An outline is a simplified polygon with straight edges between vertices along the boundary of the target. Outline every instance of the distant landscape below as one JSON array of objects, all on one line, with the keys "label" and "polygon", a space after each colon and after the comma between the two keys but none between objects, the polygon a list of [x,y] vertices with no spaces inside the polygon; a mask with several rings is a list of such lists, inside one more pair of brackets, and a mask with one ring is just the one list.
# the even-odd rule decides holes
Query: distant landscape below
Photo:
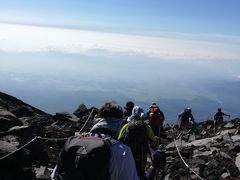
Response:
[{"label": "distant landscape below", "polygon": [[[212,119],[217,108],[221,107],[225,113],[229,113],[231,118],[240,117],[240,101],[239,97],[240,87],[240,79],[236,77],[231,76],[224,64],[219,63],[216,65],[214,61],[206,63],[186,61],[181,63],[176,60],[163,60],[159,61],[158,59],[134,55],[126,55],[112,56],[106,52],[95,51],[95,56],[91,55],[70,54],[53,52],[29,53],[14,53],[0,52],[0,91],[14,96],[46,112],[53,114],[64,111],[72,112],[82,103],[89,107],[93,106],[98,107],[106,101],[114,100],[124,107],[126,101],[132,100],[137,105],[142,106],[146,112],[152,101],[156,101],[166,116],[166,122],[177,122],[177,116],[185,107],[192,107],[193,114],[197,121]],[[235,68],[239,67],[238,62],[233,61],[231,66]],[[108,55],[100,58],[96,54],[104,53]]]}]

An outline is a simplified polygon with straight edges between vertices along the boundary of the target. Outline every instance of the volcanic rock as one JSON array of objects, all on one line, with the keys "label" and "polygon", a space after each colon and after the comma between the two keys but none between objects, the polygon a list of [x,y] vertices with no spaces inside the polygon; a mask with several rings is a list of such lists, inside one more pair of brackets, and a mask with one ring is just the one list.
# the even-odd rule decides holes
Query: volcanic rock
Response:
[{"label": "volcanic rock", "polygon": [[[35,180],[50,179],[50,173],[56,164],[58,156],[67,138],[74,135],[77,132],[89,132],[94,122],[94,116],[98,113],[98,109],[93,107],[89,109],[82,103],[73,114],[66,112],[59,112],[52,116],[17,99],[4,93],[0,93],[0,180]],[[226,123],[215,132],[212,119],[202,122],[196,124],[196,131],[192,130],[185,132],[179,132],[176,125],[164,125],[161,134],[161,148],[166,151],[167,161],[166,167],[161,170],[161,174],[165,179],[174,180],[199,179],[198,176],[206,180],[229,179],[240,179],[240,119],[236,118]]]}]

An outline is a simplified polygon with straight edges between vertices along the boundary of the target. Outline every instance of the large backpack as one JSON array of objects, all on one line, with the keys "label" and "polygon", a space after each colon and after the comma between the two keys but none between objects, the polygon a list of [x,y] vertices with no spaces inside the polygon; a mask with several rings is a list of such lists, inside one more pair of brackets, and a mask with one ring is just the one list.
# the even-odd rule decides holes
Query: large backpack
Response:
[{"label": "large backpack", "polygon": [[97,137],[90,136],[88,137],[76,137],[76,136],[68,139],[63,148],[61,152],[59,157],[54,180],[97,180],[110,180],[110,175],[108,169],[109,169],[109,165],[111,154],[111,140],[108,140]]},{"label": "large backpack", "polygon": [[138,175],[141,177],[143,175],[146,163],[148,150],[149,150],[148,143],[147,128],[145,123],[141,120],[130,120],[132,121],[128,122],[128,127],[122,139],[123,143],[129,146],[130,147],[134,157],[138,173]]},{"label": "large backpack", "polygon": [[163,119],[163,118],[160,112],[161,112],[158,106],[152,106],[154,107],[150,107],[149,122],[150,124],[159,125],[162,123]]}]

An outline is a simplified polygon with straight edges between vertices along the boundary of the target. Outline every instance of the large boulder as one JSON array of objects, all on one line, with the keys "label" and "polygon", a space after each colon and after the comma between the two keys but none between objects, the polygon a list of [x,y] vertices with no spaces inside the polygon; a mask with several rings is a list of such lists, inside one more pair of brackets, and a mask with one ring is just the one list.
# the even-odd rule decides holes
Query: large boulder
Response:
[{"label": "large boulder", "polygon": [[12,113],[16,116],[20,118],[21,117],[30,117],[36,115],[36,114],[31,107],[23,105],[24,106],[19,106],[12,110],[11,109],[11,113]]},{"label": "large boulder", "polygon": [[80,104],[77,109],[73,112],[73,114],[80,118],[84,116],[87,116],[89,114],[89,110],[87,108],[84,104]]},{"label": "large boulder", "polygon": [[76,115],[68,113],[69,112],[60,112],[56,113],[53,117],[54,119],[58,121],[59,124],[63,124],[67,122],[75,122],[75,123],[79,121],[79,119]]},{"label": "large boulder", "polygon": [[22,125],[22,122],[13,114],[5,109],[1,108],[0,109],[0,132],[3,131],[5,131],[12,127],[20,125]]}]

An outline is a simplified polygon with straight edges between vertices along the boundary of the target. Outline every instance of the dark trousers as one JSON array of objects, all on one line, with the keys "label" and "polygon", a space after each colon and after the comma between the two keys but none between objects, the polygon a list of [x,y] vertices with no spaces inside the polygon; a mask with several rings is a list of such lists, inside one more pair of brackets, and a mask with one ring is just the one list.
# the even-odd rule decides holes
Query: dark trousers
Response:
[{"label": "dark trousers", "polygon": [[155,136],[159,136],[159,132],[160,128],[158,125],[153,124],[149,124],[153,131]]}]

